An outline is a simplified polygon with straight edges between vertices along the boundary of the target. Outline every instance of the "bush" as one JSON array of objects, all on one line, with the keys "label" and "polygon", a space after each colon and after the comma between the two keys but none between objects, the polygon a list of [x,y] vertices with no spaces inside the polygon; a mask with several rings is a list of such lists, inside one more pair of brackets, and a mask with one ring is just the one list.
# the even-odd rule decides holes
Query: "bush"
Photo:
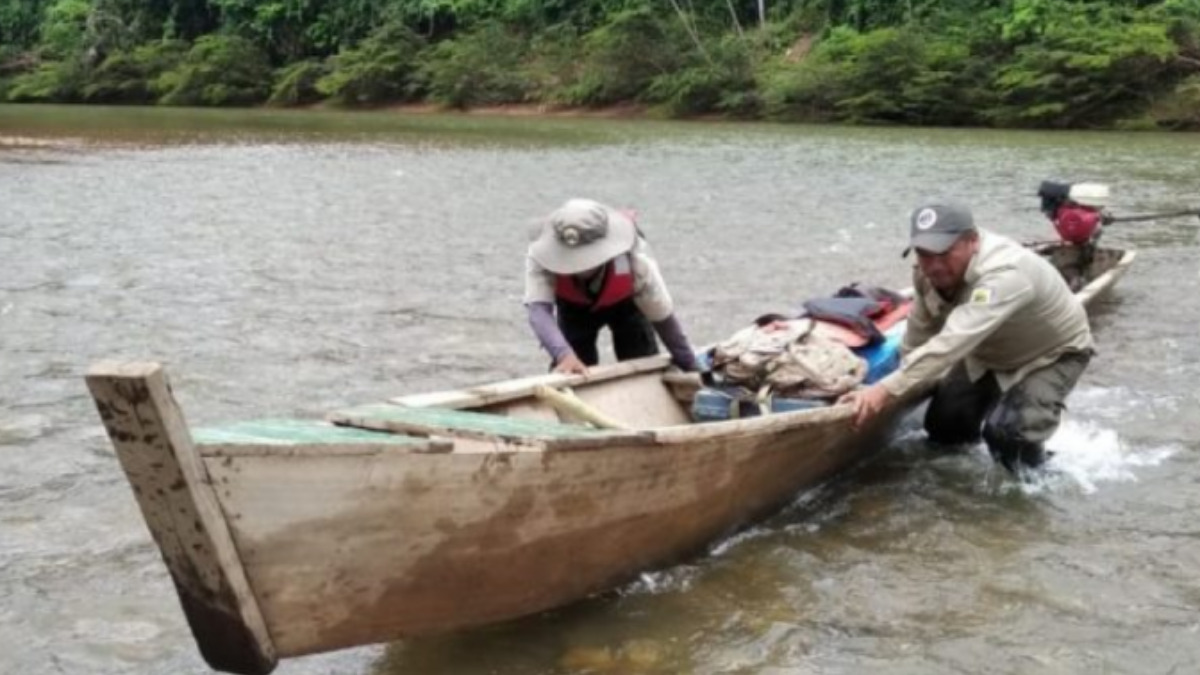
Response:
[{"label": "bush", "polygon": [[953,125],[978,123],[978,110],[987,105],[993,95],[988,90],[995,66],[991,57],[983,51],[986,40],[977,35],[957,34],[940,26],[912,25],[899,28],[884,28],[864,33],[847,28],[836,28],[797,64],[778,60],[764,72],[764,93],[771,116],[787,119],[828,120],[867,123],[936,124]]},{"label": "bush", "polygon": [[522,59],[525,51],[524,40],[495,22],[487,22],[464,36],[440,43],[428,51],[421,67],[421,75],[431,99],[441,104],[461,108],[479,105],[492,105],[521,102],[527,98],[527,88],[522,71]]},{"label": "bush", "polygon": [[47,7],[45,18],[41,26],[41,38],[39,50],[43,56],[50,60],[64,60],[82,53],[87,46],[88,19],[92,9],[89,0],[58,0]]},{"label": "bush", "polygon": [[920,71],[919,41],[906,30],[889,28],[863,34],[849,28],[837,28],[818,44],[808,56],[795,65],[780,64],[772,74],[767,95],[775,116],[809,119],[834,119],[861,122],[895,121],[902,116],[903,104],[898,89]]},{"label": "bush", "polygon": [[341,105],[368,105],[394,101],[412,100],[420,91],[416,76],[418,65],[417,58],[424,44],[422,39],[405,26],[398,23],[389,23],[376,30],[357,47],[345,51],[330,59],[330,72],[315,83],[316,90]]},{"label": "bush", "polygon": [[571,103],[563,93],[579,79],[581,50],[579,32],[569,24],[559,24],[543,31],[534,36],[528,49],[521,69],[528,98],[545,103],[564,104]]},{"label": "bush", "polygon": [[988,115],[1001,125],[1058,127],[1102,126],[1145,110],[1154,97],[1170,88],[1170,65],[1178,50],[1168,34],[1168,25],[1136,10],[1107,6],[1075,3],[1064,0],[1018,0],[1005,34],[1014,47],[1014,57],[1000,71],[994,81],[1003,103]]},{"label": "bush", "polygon": [[161,93],[160,103],[166,105],[247,105],[261,102],[268,96],[271,73],[266,57],[252,42],[236,36],[206,35],[197,40],[178,66],[162,74],[153,85],[155,91]]},{"label": "bush", "polygon": [[19,75],[12,79],[7,88],[7,100],[13,102],[74,102],[79,100],[81,90],[85,83],[87,74],[82,64],[76,58],[62,62],[43,62],[30,72]]},{"label": "bush", "polygon": [[277,76],[275,85],[267,102],[271,105],[282,106],[303,105],[319,101],[322,97],[316,86],[317,81],[328,73],[328,69],[321,62],[314,60],[305,60],[290,65],[280,70]]},{"label": "bush", "polygon": [[723,39],[706,47],[708,59],[696,58],[691,65],[654,78],[644,97],[652,103],[660,104],[669,115],[679,117],[711,113],[719,113],[742,117],[752,117],[760,111],[761,100],[757,92],[753,64],[755,56],[751,43],[735,35],[728,35]]},{"label": "bush", "polygon": [[158,98],[152,84],[165,73],[178,67],[188,52],[187,44],[179,41],[162,41],[136,47],[132,52],[121,52],[110,55],[90,75],[87,83],[82,90],[82,99],[94,103],[152,103]]},{"label": "bush", "polygon": [[1178,84],[1172,92],[1154,103],[1149,112],[1149,117],[1157,127],[1190,130],[1200,130],[1200,75],[1195,75]]},{"label": "bush", "polygon": [[644,7],[622,11],[613,16],[609,23],[587,35],[584,42],[584,56],[574,81],[561,90],[559,97],[562,102],[575,105],[603,105],[639,99],[657,77],[674,72],[687,63],[690,54],[693,58],[696,51],[678,22],[665,20]]}]

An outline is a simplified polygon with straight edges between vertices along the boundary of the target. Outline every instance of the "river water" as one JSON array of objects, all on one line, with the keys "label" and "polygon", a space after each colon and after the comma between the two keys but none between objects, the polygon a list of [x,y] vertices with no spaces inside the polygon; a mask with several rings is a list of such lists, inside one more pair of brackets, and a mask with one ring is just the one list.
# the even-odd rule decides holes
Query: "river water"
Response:
[{"label": "river water", "polygon": [[[982,225],[1025,239],[1053,234],[1036,208],[1035,187],[1045,177],[1112,183],[1118,214],[1199,205],[1200,137],[1187,135],[999,132],[373,114],[0,107],[0,673],[205,673],[165,571],[83,385],[88,364],[106,358],[162,360],[190,422],[204,424],[266,416],[316,416],[345,405],[529,374],[545,368],[520,306],[524,246],[533,221],[572,195],[637,208],[691,337],[697,344],[725,337],[755,316],[858,281],[905,286],[908,264],[900,259],[908,210],[929,195],[968,201]],[[1071,398],[1050,475],[1024,486],[993,470],[985,452],[937,455],[911,427],[872,461],[689,563],[650,573],[619,592],[493,628],[287,661],[276,672],[299,674],[818,673],[1180,673],[1200,671],[1200,395],[1198,221],[1113,225],[1106,240],[1141,250],[1136,265],[1093,314],[1100,352]]]}]

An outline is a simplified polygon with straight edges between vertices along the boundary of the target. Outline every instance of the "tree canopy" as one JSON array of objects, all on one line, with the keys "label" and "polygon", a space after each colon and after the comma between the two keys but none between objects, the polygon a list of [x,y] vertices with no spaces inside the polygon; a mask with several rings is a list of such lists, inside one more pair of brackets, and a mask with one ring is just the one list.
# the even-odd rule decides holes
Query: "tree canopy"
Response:
[{"label": "tree canopy", "polygon": [[354,107],[423,100],[453,107],[513,104],[584,106],[638,104],[671,116],[721,115],[733,117],[858,123],[1048,127],[1200,128],[1200,0],[1131,1],[1031,0],[0,0],[0,100],[180,105],[332,104]]}]

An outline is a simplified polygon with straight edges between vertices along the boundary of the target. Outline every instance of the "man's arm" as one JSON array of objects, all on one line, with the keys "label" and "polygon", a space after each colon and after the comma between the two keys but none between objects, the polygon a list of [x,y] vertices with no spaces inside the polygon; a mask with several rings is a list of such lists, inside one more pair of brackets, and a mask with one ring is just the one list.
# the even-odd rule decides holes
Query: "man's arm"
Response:
[{"label": "man's arm", "polygon": [[634,252],[631,256],[635,280],[635,290],[634,301],[639,310],[652,324],[657,334],[671,354],[673,363],[682,369],[688,371],[696,371],[697,367],[694,351],[674,313],[673,302],[656,262],[651,257]]},{"label": "man's arm", "polygon": [[913,279],[914,296],[908,317],[900,350],[902,356],[906,356],[910,353],[924,344],[937,333],[936,321],[926,304],[924,296],[927,283],[916,268],[914,268]]},{"label": "man's arm", "polygon": [[530,257],[526,257],[524,301],[529,323],[540,344],[550,355],[557,370],[565,370],[569,372],[583,372],[584,366],[578,360],[558,325],[554,315],[554,275],[541,267]]},{"label": "man's arm", "polygon": [[883,379],[880,383],[893,398],[902,396],[919,383],[929,378],[938,376],[959,361],[996,330],[1011,316],[1032,300],[1033,288],[1015,269],[1007,269],[985,276],[970,289],[967,302],[954,308],[949,314],[941,330],[905,356],[900,369]]},{"label": "man's arm", "polygon": [[555,364],[559,363],[566,356],[573,353],[555,319],[553,306],[549,303],[535,302],[526,305],[529,324],[542,347],[548,352]]},{"label": "man's arm", "polygon": [[671,355],[673,363],[684,371],[694,372],[698,370],[694,349],[688,340],[678,319],[673,314],[663,320],[651,324]]},{"label": "man's arm", "polygon": [[635,252],[630,254],[634,280],[634,294],[633,299],[640,312],[652,323],[664,321],[674,313],[673,301],[656,263],[653,259],[646,255]]}]

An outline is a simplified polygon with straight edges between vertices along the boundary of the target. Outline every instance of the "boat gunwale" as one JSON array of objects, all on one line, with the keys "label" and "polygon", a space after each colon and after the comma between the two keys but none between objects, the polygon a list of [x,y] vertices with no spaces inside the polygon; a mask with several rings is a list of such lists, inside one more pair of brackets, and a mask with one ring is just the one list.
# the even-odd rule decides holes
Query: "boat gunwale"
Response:
[{"label": "boat gunwale", "polygon": [[454,444],[452,439],[430,437],[426,439],[413,439],[427,442],[413,445],[383,443],[377,444],[363,443],[341,444],[315,442],[299,444],[267,443],[194,443],[195,448],[201,457],[216,459],[261,456],[285,457],[330,456],[362,457],[395,454],[399,455],[422,454],[444,454],[454,450]]}]

